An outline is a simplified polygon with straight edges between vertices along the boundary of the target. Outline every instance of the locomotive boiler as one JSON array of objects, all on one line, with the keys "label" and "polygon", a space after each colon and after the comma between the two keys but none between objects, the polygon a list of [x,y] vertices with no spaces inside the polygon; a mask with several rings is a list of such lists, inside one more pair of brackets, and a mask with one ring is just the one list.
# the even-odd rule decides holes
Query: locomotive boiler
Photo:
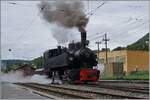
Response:
[{"label": "locomotive boiler", "polygon": [[55,76],[59,76],[59,77],[61,80],[65,80],[71,82],[78,83],[92,81],[96,81],[98,80],[100,71],[96,69],[93,69],[93,66],[97,66],[97,57],[92,50],[87,47],[87,46],[89,43],[86,39],[86,31],[82,31],[81,34],[81,42],[79,42],[73,43],[75,42],[69,43],[68,48],[59,46],[57,48],[48,50],[45,53],[44,51],[43,60],[44,71],[48,77],[53,79],[53,83],[54,82]]}]

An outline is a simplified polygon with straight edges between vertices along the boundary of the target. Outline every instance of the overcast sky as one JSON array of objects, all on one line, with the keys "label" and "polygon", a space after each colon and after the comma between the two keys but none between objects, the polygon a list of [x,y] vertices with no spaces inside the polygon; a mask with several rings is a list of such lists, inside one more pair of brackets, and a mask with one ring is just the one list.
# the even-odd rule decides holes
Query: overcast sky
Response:
[{"label": "overcast sky", "polygon": [[[12,1],[2,1],[1,4],[1,55],[2,59],[33,59],[33,58],[41,56],[44,51],[51,48],[55,48],[58,44],[58,42],[53,37],[51,33],[51,29],[52,25],[46,23],[42,18],[39,12],[37,5],[40,1],[15,1],[16,4],[12,4],[11,5]],[[90,16],[89,22],[86,28],[88,36],[88,40],[90,40],[90,45],[88,46],[92,49],[97,49],[97,45],[94,43],[97,41],[102,41],[102,38],[104,38],[100,36],[106,33],[107,33],[108,37],[111,40],[108,42],[108,46],[111,50],[112,49],[118,46],[125,46],[134,42],[149,32],[149,2],[147,1],[107,1],[101,8],[97,9],[91,17]],[[89,1],[91,2],[84,1],[85,7],[85,11],[86,13],[94,9],[104,2],[102,1]],[[74,29],[73,29],[68,42],[74,40],[80,40],[80,35],[78,31]],[[105,48],[104,43],[103,42],[100,46],[101,48]],[[65,45],[68,43],[64,43],[61,45]],[[11,49],[11,51],[8,50]]]}]

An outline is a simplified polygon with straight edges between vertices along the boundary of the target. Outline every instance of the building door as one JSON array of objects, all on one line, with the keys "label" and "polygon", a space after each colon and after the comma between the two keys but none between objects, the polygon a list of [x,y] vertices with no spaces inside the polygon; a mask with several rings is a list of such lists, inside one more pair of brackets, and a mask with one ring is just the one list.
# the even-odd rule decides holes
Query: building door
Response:
[{"label": "building door", "polygon": [[115,76],[117,78],[121,78],[123,75],[123,63],[121,62],[116,62],[114,63],[113,64],[113,76]]}]

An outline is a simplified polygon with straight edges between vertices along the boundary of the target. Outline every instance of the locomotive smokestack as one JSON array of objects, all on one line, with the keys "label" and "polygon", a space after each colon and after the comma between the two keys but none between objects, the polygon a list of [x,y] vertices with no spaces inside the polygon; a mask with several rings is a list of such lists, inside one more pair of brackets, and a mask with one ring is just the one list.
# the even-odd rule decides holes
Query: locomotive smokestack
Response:
[{"label": "locomotive smokestack", "polygon": [[84,27],[82,25],[80,28],[79,26],[79,30],[81,33],[81,39],[82,47],[85,47],[86,45],[86,31]]}]

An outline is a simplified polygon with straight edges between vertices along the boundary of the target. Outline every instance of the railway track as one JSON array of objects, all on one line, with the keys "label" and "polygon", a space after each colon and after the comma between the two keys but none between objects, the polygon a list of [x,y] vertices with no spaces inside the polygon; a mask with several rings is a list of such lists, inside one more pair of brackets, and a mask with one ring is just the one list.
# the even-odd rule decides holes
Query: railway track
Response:
[{"label": "railway track", "polygon": [[46,85],[34,83],[17,83],[15,84],[23,86],[34,89],[35,90],[47,93],[56,95],[57,93],[60,97],[60,95],[62,96],[63,94],[63,98],[71,98],[75,99],[73,98],[86,99],[109,99],[113,98],[114,99],[118,98],[120,99],[124,98],[131,99],[146,99],[147,97],[143,95],[144,96],[138,95],[132,95],[128,93],[115,93],[115,92],[113,93],[101,91],[89,90],[81,89],[77,88],[73,88],[67,87],[67,84],[66,86],[60,85]]},{"label": "railway track", "polygon": [[102,83],[111,83],[109,82],[114,83],[128,83],[141,84],[149,84],[149,81],[145,80],[100,80],[97,82]]},{"label": "railway track", "polygon": [[87,86],[95,87],[102,88],[114,89],[118,90],[127,91],[140,93],[147,94],[149,94],[149,87],[144,87],[130,86],[121,86],[117,85],[119,86],[114,85],[110,85],[100,84],[96,83],[98,84],[87,84]]},{"label": "railway track", "polygon": [[[128,81],[124,80],[126,81],[120,81],[116,80],[118,81],[99,81],[96,83],[88,83],[87,86],[90,86],[95,87],[95,86],[100,88],[104,88],[113,89],[125,91],[136,92],[140,93],[149,94],[149,84],[148,83],[150,82],[146,81],[138,81],[140,80],[136,81],[130,81],[132,82]],[[120,82],[122,83],[119,83]]]}]

